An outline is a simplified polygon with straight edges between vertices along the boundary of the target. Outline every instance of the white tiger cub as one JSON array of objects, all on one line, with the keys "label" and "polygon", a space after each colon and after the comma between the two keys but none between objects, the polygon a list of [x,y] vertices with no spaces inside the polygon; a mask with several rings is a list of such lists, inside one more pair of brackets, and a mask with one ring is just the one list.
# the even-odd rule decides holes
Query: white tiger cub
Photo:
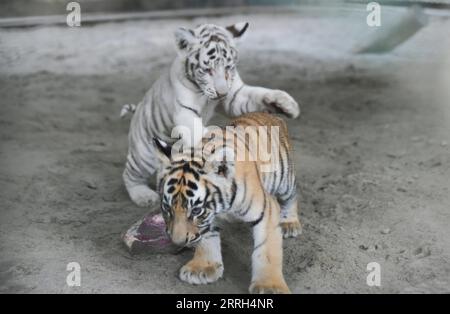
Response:
[{"label": "white tiger cub", "polygon": [[159,200],[158,194],[149,187],[149,180],[158,168],[159,163],[152,140],[154,136],[172,144],[177,140],[170,136],[174,127],[183,127],[189,134],[179,133],[185,143],[192,146],[199,142],[205,131],[204,126],[212,116],[217,105],[221,105],[229,116],[236,116],[250,112],[262,111],[283,113],[289,117],[296,118],[300,112],[299,105],[290,95],[283,91],[245,85],[236,70],[238,55],[234,39],[242,36],[248,27],[249,23],[239,23],[225,28],[210,24],[204,24],[192,29],[180,28],[174,33],[179,53],[168,71],[158,79],[137,106],[124,105],[121,116],[130,111],[135,111],[131,121],[129,133],[129,148],[123,178],[127,190],[133,202],[140,206],[146,206]]}]

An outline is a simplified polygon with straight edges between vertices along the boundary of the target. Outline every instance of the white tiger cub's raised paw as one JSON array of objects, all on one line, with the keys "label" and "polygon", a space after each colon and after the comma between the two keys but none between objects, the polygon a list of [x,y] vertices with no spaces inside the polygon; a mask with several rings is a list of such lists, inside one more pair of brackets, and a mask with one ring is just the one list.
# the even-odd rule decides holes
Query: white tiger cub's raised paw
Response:
[{"label": "white tiger cub's raised paw", "polygon": [[128,194],[129,192],[130,197],[134,203],[141,207],[145,207],[156,203],[159,202],[160,198],[158,194],[147,186],[145,185],[138,185],[128,189]]},{"label": "white tiger cub's raised paw", "polygon": [[300,109],[298,103],[287,93],[283,91],[279,90],[272,90],[264,95],[263,100],[264,104],[267,106],[270,112],[282,113],[286,114],[289,118],[297,118],[300,113]]},{"label": "white tiger cub's raised paw", "polygon": [[211,283],[216,281],[222,277],[224,268],[222,263],[218,263],[192,260],[189,262],[180,269],[179,274],[180,279],[190,284],[206,284]]}]

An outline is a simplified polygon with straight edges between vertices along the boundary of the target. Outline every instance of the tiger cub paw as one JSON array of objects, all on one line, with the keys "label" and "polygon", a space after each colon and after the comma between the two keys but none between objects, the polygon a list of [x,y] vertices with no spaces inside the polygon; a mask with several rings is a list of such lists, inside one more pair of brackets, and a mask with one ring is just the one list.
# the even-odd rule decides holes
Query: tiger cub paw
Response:
[{"label": "tiger cub paw", "polygon": [[298,236],[298,235],[302,233],[302,229],[300,221],[298,219],[294,221],[285,222],[281,222],[280,224],[282,231],[283,238],[294,238]]},{"label": "tiger cub paw", "polygon": [[206,284],[211,283],[216,281],[222,277],[224,268],[222,263],[201,261],[203,262],[192,260],[182,267],[179,272],[179,276],[181,280],[191,284]]},{"label": "tiger cub paw", "polygon": [[279,90],[272,90],[264,95],[263,100],[264,104],[268,107],[269,112],[282,113],[286,115],[291,118],[297,118],[300,113],[300,109],[298,103],[287,93],[283,91]]},{"label": "tiger cub paw", "polygon": [[249,288],[249,292],[252,294],[290,294],[291,292],[290,290],[284,281],[285,280],[282,280],[278,282],[262,281],[258,281],[252,282]]}]

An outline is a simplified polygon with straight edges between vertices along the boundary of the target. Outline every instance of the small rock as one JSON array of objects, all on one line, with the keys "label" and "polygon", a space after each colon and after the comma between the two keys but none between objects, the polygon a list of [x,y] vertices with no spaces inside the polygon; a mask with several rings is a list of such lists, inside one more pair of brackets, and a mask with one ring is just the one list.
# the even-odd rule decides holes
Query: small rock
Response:
[{"label": "small rock", "polygon": [[85,181],[84,179],[83,183],[86,184],[84,185],[90,189],[95,189],[93,190],[97,189],[97,185],[94,182],[90,181]]},{"label": "small rock", "polygon": [[369,246],[367,251],[369,252],[373,252],[377,250],[378,249],[378,245],[371,245]]},{"label": "small rock", "polygon": [[404,151],[400,151],[402,152],[393,153],[389,153],[385,154],[390,158],[394,158],[392,159],[399,158],[403,158],[401,157],[405,156],[406,152]]},{"label": "small rock", "polygon": [[369,247],[365,245],[361,245],[358,247],[362,250],[366,251],[370,248]]},{"label": "small rock", "polygon": [[430,248],[426,247],[419,247],[412,253],[418,258],[423,258],[427,257],[431,255],[431,251]]},{"label": "small rock", "polygon": [[408,191],[407,190],[403,188],[399,187],[398,189],[397,187],[397,191],[404,193]]},{"label": "small rock", "polygon": [[442,165],[443,164],[439,161],[435,162],[431,165],[431,168],[438,167]]},{"label": "small rock", "polygon": [[442,146],[444,147],[448,145],[448,142],[446,141],[442,141],[441,143],[441,147]]},{"label": "small rock", "polygon": [[390,233],[391,232],[390,228],[384,228],[386,229],[382,229],[380,232],[385,235]]},{"label": "small rock", "polygon": [[117,202],[118,200],[118,198],[114,195],[104,195],[103,197],[102,195],[102,200],[106,202]]}]

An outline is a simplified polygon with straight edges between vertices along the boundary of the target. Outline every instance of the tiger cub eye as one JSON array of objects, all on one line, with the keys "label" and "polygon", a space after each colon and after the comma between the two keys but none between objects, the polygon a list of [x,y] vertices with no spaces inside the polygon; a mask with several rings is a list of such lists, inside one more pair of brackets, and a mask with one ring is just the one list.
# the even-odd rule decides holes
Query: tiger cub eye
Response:
[{"label": "tiger cub eye", "polygon": [[203,210],[201,208],[197,207],[195,209],[194,207],[191,211],[191,214],[194,215],[196,215],[201,214],[199,213]]}]

